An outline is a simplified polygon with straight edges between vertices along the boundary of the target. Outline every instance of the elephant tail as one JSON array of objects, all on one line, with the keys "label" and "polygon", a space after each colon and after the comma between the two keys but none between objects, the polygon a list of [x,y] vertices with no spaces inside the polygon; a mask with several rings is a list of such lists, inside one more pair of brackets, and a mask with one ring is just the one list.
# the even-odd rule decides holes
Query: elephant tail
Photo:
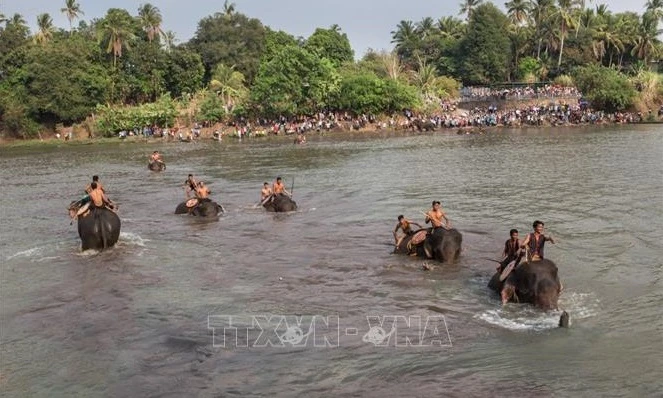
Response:
[{"label": "elephant tail", "polygon": [[95,209],[95,221],[99,227],[102,243],[102,251],[106,249],[108,247],[108,243],[106,231],[106,226],[101,216],[101,210],[99,209]]}]

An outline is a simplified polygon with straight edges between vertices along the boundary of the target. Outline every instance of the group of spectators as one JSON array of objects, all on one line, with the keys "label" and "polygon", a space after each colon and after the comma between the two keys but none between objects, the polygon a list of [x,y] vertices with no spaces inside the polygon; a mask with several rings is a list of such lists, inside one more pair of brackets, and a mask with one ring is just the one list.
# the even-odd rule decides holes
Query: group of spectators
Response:
[{"label": "group of spectators", "polygon": [[474,87],[463,87],[460,91],[460,102],[486,101],[499,100],[521,100],[545,98],[579,98],[583,95],[574,87],[570,87],[557,85],[546,85],[542,86],[524,86],[508,88]]}]

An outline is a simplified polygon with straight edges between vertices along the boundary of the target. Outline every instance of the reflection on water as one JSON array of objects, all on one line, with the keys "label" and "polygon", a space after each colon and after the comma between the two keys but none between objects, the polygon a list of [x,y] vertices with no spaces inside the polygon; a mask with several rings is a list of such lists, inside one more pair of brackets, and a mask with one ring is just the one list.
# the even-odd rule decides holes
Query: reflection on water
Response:
[{"label": "reflection on water", "polygon": [[[280,140],[191,144],[127,143],[99,146],[3,149],[0,155],[2,226],[0,230],[0,331],[0,387],[6,396],[267,395],[360,396],[483,395],[565,396],[574,395],[652,395],[663,387],[653,369],[662,368],[661,267],[663,134],[654,126],[625,129],[499,130],[484,136],[426,135],[385,133],[315,136],[304,147]],[[522,305],[501,306],[485,287],[495,264],[484,259],[497,257],[511,227],[528,233],[533,219],[542,219],[559,243],[546,248],[547,255],[558,263],[565,288],[559,306],[571,313],[571,329],[557,330],[557,312],[543,313]],[[268,346],[263,348],[213,347],[208,315],[337,316],[339,328],[338,348]],[[459,264],[424,272],[421,260],[391,255],[392,232],[398,213],[419,221],[433,199],[440,200],[456,227],[464,233],[464,251]],[[111,197],[121,205],[122,232],[118,246],[105,252],[80,255],[76,226],[70,226],[65,209],[93,174],[99,174]],[[172,214],[184,196],[183,182],[189,172],[204,180],[227,212],[212,223]],[[442,318],[452,344],[396,347],[395,342],[422,338],[411,322],[407,331],[385,337],[393,329],[389,320]],[[270,181],[281,175],[301,208],[296,213],[273,215],[254,208],[263,181]],[[146,170],[147,155],[158,148],[169,166],[163,174]],[[382,348],[362,339],[370,331],[392,343]]]}]

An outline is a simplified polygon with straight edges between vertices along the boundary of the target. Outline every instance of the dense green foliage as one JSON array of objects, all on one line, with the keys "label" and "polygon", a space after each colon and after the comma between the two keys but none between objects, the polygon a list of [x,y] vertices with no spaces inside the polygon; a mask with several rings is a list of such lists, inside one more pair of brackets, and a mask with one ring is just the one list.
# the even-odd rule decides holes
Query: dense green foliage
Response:
[{"label": "dense green foliage", "polygon": [[463,2],[464,20],[449,16],[400,22],[391,33],[394,51],[369,52],[356,62],[347,36],[337,25],[316,29],[308,39],[268,28],[259,20],[235,11],[235,4],[226,2],[221,11],[199,21],[196,33],[188,42],[176,45],[174,34],[163,29],[161,11],[147,2],[134,10],[110,8],[103,17],[86,21],[81,19],[85,14],[75,0],[65,0],[61,10],[70,24],[64,28],[53,27],[53,17],[44,13],[37,16],[37,27],[32,33],[22,15],[0,16],[0,132],[19,137],[33,137],[41,129],[80,123],[94,115],[96,129],[107,134],[144,125],[186,123],[196,120],[213,122],[241,116],[273,117],[312,114],[322,110],[348,111],[355,114],[399,112],[406,109],[434,112],[440,101],[456,97],[460,86],[517,81],[553,80],[572,85],[571,73],[593,104],[610,111],[657,102],[662,96],[660,78],[644,73],[663,53],[659,36],[663,2],[648,2],[645,13],[613,13],[604,5],[595,6],[572,0],[513,0],[504,4],[505,13],[488,1]]},{"label": "dense green foliage", "polygon": [[632,105],[636,95],[636,92],[633,86],[625,76],[612,68],[596,65],[591,65],[577,68],[574,72],[574,80],[578,88],[584,93],[586,98],[591,102],[592,106],[611,112],[622,111],[628,108]]}]

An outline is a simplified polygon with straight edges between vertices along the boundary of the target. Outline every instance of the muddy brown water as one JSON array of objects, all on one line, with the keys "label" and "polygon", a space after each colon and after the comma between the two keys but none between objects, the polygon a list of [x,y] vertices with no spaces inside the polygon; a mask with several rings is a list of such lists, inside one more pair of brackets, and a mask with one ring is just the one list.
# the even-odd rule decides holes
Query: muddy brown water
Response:
[{"label": "muddy brown water", "polygon": [[[158,142],[0,149],[1,204],[0,275],[0,391],[6,397],[139,396],[427,396],[654,396],[663,390],[659,372],[663,367],[663,325],[661,277],[663,242],[663,131],[657,126],[523,130],[497,130],[486,135],[426,134],[340,134],[311,137],[304,147],[274,139],[176,144]],[[485,286],[495,265],[484,258],[497,258],[511,227],[529,233],[533,221],[541,218],[559,243],[545,247],[547,257],[557,262],[565,288],[559,304],[571,314],[571,328],[556,329],[559,312],[544,313],[516,303],[502,308]],[[392,231],[399,213],[420,222],[432,199],[438,199],[464,237],[464,252],[458,265],[422,271],[422,260],[391,255]],[[103,253],[80,254],[76,225],[70,226],[65,209],[94,174],[99,174],[111,197],[121,205],[122,233],[118,246]],[[205,221],[172,214],[184,195],[181,186],[188,172],[204,179],[227,212],[219,220]],[[262,182],[271,180],[281,174],[300,205],[297,213],[274,215],[255,208]],[[147,171],[147,155],[160,149],[169,168],[161,174]]]}]

